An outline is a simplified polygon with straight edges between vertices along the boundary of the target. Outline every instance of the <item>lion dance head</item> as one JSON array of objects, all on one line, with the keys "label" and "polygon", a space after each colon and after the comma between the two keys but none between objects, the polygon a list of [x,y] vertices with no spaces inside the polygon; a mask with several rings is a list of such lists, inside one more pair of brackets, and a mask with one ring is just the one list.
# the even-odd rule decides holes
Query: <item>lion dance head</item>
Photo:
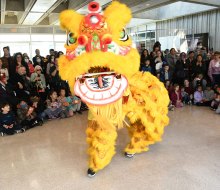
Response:
[{"label": "lion dance head", "polygon": [[129,78],[137,72],[139,68],[139,55],[137,50],[131,47],[132,41],[126,33],[124,28],[131,18],[131,11],[127,6],[118,2],[114,2],[103,11],[97,2],[91,2],[88,6],[88,14],[84,16],[72,10],[63,11],[60,16],[60,23],[62,28],[66,30],[67,36],[67,41],[65,45],[66,51],[66,55],[63,55],[59,60],[60,75],[63,79],[68,81],[72,91],[74,90],[75,94],[80,96],[85,102],[94,105],[105,105],[116,101],[120,98],[127,87]]}]

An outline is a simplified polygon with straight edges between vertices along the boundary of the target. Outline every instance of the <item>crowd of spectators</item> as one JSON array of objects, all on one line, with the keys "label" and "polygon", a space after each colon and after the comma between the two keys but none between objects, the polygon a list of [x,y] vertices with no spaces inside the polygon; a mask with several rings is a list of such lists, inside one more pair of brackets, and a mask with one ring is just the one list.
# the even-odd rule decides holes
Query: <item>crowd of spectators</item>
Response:
[{"label": "crowd of spectators", "polygon": [[169,93],[170,101],[169,109],[173,111],[175,107],[180,108],[188,104],[190,105],[205,106],[209,107],[216,112],[220,114],[220,52],[207,51],[205,47],[203,47],[201,42],[198,42],[197,46],[194,51],[190,51],[186,54],[185,52],[177,52],[174,47],[170,49],[163,52],[161,50],[161,46],[160,42],[156,42],[153,48],[153,51],[149,53],[148,49],[144,49],[141,54],[140,65],[140,71],[145,72],[149,72],[154,75],[162,82],[163,82]]},{"label": "crowd of spectators", "polygon": [[[11,57],[9,47],[3,47],[4,56],[0,58],[0,132],[1,136],[14,134],[22,132],[34,127],[43,125],[44,121],[54,119],[72,117],[77,113],[82,115],[82,111],[87,110],[86,106],[79,98],[70,92],[70,89],[67,81],[63,81],[59,76],[58,59],[64,52],[57,52],[52,49],[49,50],[49,54],[45,57],[41,56],[39,48],[35,50],[36,55],[31,60],[26,53],[16,53]],[[165,86],[169,93],[170,100],[169,109],[180,108],[186,105],[208,106],[217,113],[220,113],[220,52],[207,51],[199,42],[196,49],[187,53],[182,52],[178,52],[173,48],[164,52],[161,51],[161,46],[160,42],[156,42],[153,48],[153,51],[149,53],[147,49],[143,50],[140,61],[140,71],[145,72],[149,72],[157,77]]]},{"label": "crowd of spectators", "polygon": [[63,118],[71,117],[78,113],[82,115],[82,111],[87,109],[86,105],[81,102],[80,98],[71,93],[68,83],[69,82],[61,80],[59,74],[59,70],[57,62],[59,57],[63,52],[57,52],[51,49],[46,57],[41,56],[38,48],[35,52],[36,54],[31,61],[29,57],[26,53],[23,54],[19,52],[11,56],[9,47],[3,47],[4,56],[0,58],[0,134],[1,136],[14,134],[26,131],[26,130],[34,127],[43,125],[44,121]]}]

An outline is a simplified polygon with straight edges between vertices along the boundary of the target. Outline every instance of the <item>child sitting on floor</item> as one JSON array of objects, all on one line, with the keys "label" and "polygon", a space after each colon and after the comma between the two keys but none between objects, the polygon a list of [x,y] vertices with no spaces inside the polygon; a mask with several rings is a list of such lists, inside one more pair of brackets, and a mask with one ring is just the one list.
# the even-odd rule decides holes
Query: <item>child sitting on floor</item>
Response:
[{"label": "child sitting on floor", "polygon": [[192,104],[193,102],[193,88],[192,88],[188,79],[185,79],[184,82],[184,87],[185,91],[189,96],[190,100],[189,104]]},{"label": "child sitting on floor", "polygon": [[217,92],[215,95],[215,97],[213,101],[211,103],[211,109],[214,111],[216,111],[218,108],[220,104],[220,93]]},{"label": "child sitting on floor", "polygon": [[208,105],[208,101],[211,106],[211,102],[214,100],[215,96],[214,89],[213,91],[210,85],[207,85],[206,90],[204,92],[204,98]]},{"label": "child sitting on floor", "polygon": [[10,111],[10,105],[6,102],[1,102],[0,105],[0,132],[1,136],[17,134],[15,133],[21,133],[25,131],[25,129],[21,127],[21,126],[17,124],[16,119],[13,113],[11,112]]},{"label": "child sitting on floor", "polygon": [[179,108],[183,107],[182,98],[179,88],[179,85],[178,84],[174,84],[174,90],[171,95],[171,99],[172,103],[175,107]]},{"label": "child sitting on floor", "polygon": [[59,102],[57,98],[58,98],[57,95],[56,91],[51,91],[49,94],[47,101],[46,99],[47,104],[47,108],[44,112],[43,117],[47,116],[49,120],[58,118],[63,117],[64,117],[63,114],[62,106],[60,102]]},{"label": "child sitting on floor", "polygon": [[190,105],[191,103],[189,94],[186,92],[184,87],[181,87],[181,94],[183,103],[186,104]]},{"label": "child sitting on floor", "polygon": [[26,102],[22,100],[18,105],[17,108],[17,112],[18,120],[19,124],[27,130],[28,129],[38,126],[42,126],[43,122],[40,118],[38,118],[36,113],[34,107],[29,106]]},{"label": "child sitting on floor", "polygon": [[210,102],[207,102],[204,97],[204,93],[202,89],[202,86],[198,86],[197,89],[197,90],[194,94],[194,104],[198,106],[209,106]]},{"label": "child sitting on floor", "polygon": [[63,114],[66,117],[70,117],[74,115],[74,112],[72,100],[70,96],[66,96],[66,91],[65,89],[61,89],[60,91],[60,95],[58,99],[61,104],[62,104]]},{"label": "child sitting on floor", "polygon": [[73,112],[75,113],[82,114],[81,110],[80,112],[81,106],[81,99],[77,96],[74,95],[72,98]]}]

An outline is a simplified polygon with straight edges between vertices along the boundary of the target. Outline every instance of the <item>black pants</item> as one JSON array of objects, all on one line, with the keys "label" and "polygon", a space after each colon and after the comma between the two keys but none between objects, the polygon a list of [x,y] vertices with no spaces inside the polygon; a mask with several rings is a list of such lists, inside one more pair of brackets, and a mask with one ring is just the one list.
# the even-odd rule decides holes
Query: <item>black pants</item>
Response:
[{"label": "black pants", "polygon": [[15,125],[11,128],[6,129],[5,127],[1,126],[0,128],[0,132],[4,132],[3,133],[8,135],[12,135],[16,133],[16,131],[20,131],[22,128],[22,126],[21,125],[13,124]]},{"label": "black pants", "polygon": [[27,130],[33,128],[37,126],[42,125],[42,120],[37,117],[36,118],[29,120],[24,120],[20,123],[22,127],[23,127]]},{"label": "black pants", "polygon": [[211,105],[211,101],[206,101],[208,102],[201,102],[203,103],[199,102],[195,104],[198,106],[205,106],[210,107]]},{"label": "black pants", "polygon": [[213,76],[214,86],[215,84],[220,85],[220,74],[214,74],[211,76]]}]

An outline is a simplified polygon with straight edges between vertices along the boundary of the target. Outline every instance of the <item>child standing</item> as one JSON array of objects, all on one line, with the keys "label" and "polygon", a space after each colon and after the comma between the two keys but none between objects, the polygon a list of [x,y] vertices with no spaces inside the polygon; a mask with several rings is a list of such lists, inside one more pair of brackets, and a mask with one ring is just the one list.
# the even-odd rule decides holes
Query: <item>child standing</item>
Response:
[{"label": "child standing", "polygon": [[25,132],[25,129],[21,127],[21,126],[16,123],[16,120],[14,115],[11,111],[10,113],[10,107],[8,103],[6,102],[2,102],[0,105],[0,132],[1,136],[8,135],[13,135],[13,134]]},{"label": "child standing", "polygon": [[178,108],[183,107],[182,98],[179,88],[179,85],[178,84],[174,84],[174,90],[171,95],[171,100],[173,105]]},{"label": "child standing", "polygon": [[44,112],[44,117],[47,116],[48,116],[49,119],[55,119],[60,117],[63,113],[62,106],[60,102],[59,103],[56,91],[52,91],[49,93],[49,97],[46,102],[47,102],[47,108]]}]

